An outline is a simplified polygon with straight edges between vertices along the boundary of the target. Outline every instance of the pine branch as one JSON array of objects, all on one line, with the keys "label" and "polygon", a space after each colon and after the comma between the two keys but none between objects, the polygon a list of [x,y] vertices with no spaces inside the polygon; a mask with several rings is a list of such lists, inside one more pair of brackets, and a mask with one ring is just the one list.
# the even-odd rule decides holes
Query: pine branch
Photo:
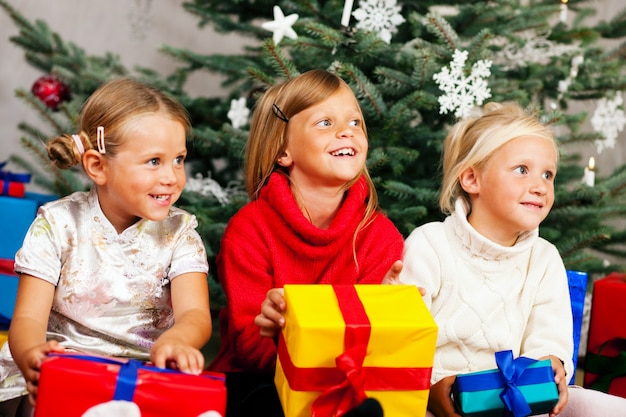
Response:
[{"label": "pine branch", "polygon": [[448,46],[448,51],[450,55],[454,50],[461,49],[460,42],[458,36],[450,24],[443,18],[430,12],[426,17],[427,17],[429,24],[425,27],[428,29]]}]

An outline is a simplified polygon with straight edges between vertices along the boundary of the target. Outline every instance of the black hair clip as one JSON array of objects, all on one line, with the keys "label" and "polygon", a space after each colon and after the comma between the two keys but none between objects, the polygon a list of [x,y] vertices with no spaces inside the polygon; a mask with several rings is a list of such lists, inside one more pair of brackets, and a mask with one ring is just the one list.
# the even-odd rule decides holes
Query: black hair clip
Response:
[{"label": "black hair clip", "polygon": [[275,116],[286,123],[290,122],[289,121],[289,119],[276,104],[273,104],[272,109]]}]

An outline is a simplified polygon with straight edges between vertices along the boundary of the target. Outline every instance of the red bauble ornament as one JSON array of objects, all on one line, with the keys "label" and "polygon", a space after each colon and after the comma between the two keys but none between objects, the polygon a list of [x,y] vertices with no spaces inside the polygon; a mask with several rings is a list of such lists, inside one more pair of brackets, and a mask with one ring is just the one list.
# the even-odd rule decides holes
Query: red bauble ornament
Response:
[{"label": "red bauble ornament", "polygon": [[53,75],[44,75],[36,80],[31,89],[32,94],[39,98],[46,106],[52,110],[56,110],[60,103],[70,98],[70,91],[68,87]]}]

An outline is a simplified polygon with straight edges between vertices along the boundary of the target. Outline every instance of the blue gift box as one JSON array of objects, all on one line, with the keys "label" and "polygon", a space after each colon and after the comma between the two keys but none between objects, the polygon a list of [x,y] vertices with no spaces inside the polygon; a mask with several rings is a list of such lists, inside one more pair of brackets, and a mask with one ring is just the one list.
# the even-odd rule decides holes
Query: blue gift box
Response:
[{"label": "blue gift box", "polygon": [[497,369],[476,372],[457,375],[455,382],[452,388],[453,400],[458,413],[466,417],[498,417],[507,416],[522,417],[550,412],[558,400],[558,391],[551,364],[549,359],[539,361],[524,357],[514,359],[511,351],[496,352]]},{"label": "blue gift box", "polygon": [[569,287],[571,307],[573,320],[573,338],[574,348],[573,357],[574,371],[570,378],[570,384],[574,384],[576,377],[576,371],[579,354],[579,347],[580,343],[584,308],[588,279],[588,275],[586,272],[567,270],[567,274]]},{"label": "blue gift box", "polygon": [[0,274],[0,330],[8,329],[8,321],[12,317],[15,304],[15,299],[17,291],[18,281],[18,277],[14,275],[10,275]]},{"label": "blue gift box", "polygon": [[[36,193],[26,192],[23,198],[0,196],[0,260],[5,261],[13,260],[15,255],[22,245],[25,236],[36,215],[39,206],[57,198],[56,196]],[[6,327],[6,321],[12,317],[17,289],[18,278],[8,270],[2,269],[0,276],[0,326]]]},{"label": "blue gift box", "polygon": [[24,198],[17,198],[5,196],[0,196],[0,237],[0,258],[10,259],[14,259],[16,253],[22,245],[24,237],[35,217],[39,206],[56,198],[55,196],[26,192]]}]

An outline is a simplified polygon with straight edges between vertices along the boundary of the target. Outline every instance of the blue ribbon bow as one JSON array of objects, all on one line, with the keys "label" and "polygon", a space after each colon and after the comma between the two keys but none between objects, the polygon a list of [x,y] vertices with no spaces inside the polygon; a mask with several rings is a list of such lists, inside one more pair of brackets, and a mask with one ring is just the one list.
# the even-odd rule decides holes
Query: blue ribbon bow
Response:
[{"label": "blue ribbon bow", "polygon": [[505,416],[525,417],[531,414],[531,409],[529,405],[517,385],[519,379],[528,366],[536,362],[536,360],[525,357],[520,357],[513,360],[513,354],[511,350],[496,352],[495,356],[497,365],[501,372],[505,380],[506,385],[500,394],[501,399],[505,405]]}]

